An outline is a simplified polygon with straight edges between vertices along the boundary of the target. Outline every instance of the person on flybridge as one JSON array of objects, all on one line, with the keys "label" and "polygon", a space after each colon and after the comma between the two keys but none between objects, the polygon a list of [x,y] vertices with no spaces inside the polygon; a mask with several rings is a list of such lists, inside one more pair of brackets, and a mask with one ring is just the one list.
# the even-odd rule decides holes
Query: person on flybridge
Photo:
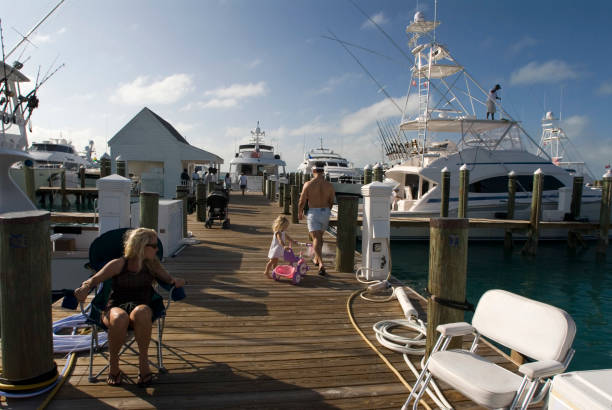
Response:
[{"label": "person on flybridge", "polygon": [[491,120],[494,120],[494,115],[496,111],[496,107],[495,100],[501,100],[501,98],[497,95],[497,91],[501,89],[501,86],[497,83],[494,88],[489,91],[487,102],[487,112],[486,116],[487,120],[489,118],[489,114],[491,114]]}]

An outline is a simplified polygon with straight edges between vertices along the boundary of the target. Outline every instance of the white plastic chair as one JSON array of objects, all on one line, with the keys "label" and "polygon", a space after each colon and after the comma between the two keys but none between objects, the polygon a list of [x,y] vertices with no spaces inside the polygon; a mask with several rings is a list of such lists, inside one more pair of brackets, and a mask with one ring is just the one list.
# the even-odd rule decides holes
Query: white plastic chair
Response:
[{"label": "white plastic chair", "polygon": [[[556,307],[501,290],[489,290],[480,298],[471,325],[464,322],[439,325],[436,330],[441,333],[403,408],[407,408],[411,400],[415,399],[413,409],[417,408],[418,403],[432,377],[445,382],[479,405],[489,408],[525,409],[529,405],[542,400],[548,391],[552,377],[566,370],[574,354],[572,346],[576,330],[574,321],[566,312]],[[519,366],[518,375],[475,353],[480,336],[487,338],[534,360]],[[446,350],[452,337],[461,337],[472,333],[476,336],[469,350],[458,349]]]}]

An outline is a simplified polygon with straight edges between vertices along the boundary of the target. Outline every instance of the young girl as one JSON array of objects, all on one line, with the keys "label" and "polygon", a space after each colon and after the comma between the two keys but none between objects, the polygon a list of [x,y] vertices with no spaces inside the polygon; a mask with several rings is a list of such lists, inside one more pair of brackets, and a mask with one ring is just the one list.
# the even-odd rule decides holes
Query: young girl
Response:
[{"label": "young girl", "polygon": [[270,277],[270,271],[277,266],[279,258],[283,258],[284,250],[290,248],[291,243],[297,243],[285,232],[289,226],[289,220],[283,216],[278,216],[274,222],[272,228],[274,233],[268,254],[269,259],[264,272],[266,276]]}]

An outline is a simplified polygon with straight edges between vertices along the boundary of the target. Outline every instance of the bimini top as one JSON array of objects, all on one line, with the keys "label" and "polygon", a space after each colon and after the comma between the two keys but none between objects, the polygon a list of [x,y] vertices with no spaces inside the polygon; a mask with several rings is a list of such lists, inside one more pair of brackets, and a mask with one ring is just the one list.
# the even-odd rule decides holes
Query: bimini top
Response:
[{"label": "bimini top", "polygon": [[[480,133],[496,129],[509,127],[517,123],[516,122],[507,120],[491,120],[468,118],[433,118],[427,120],[427,129],[433,132],[456,132],[460,133],[473,132]],[[416,119],[402,122],[399,129],[406,131],[414,131],[418,130],[422,127],[423,121]]]},{"label": "bimini top", "polygon": [[6,76],[9,81],[24,82],[29,82],[30,80],[18,70],[14,67],[2,62],[0,66],[0,81],[4,81]]}]

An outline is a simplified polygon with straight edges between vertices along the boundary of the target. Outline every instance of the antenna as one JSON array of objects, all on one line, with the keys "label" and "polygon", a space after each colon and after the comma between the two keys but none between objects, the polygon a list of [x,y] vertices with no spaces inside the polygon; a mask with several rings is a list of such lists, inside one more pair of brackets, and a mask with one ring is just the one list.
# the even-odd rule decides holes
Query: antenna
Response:
[{"label": "antenna", "polygon": [[562,119],[562,107],[563,93],[564,85],[561,85],[560,90],[560,102],[559,117],[559,121],[563,120]]},{"label": "antenna", "polygon": [[8,52],[5,58],[7,58],[22,44],[26,41],[28,41],[29,43],[28,37],[37,29],[65,0],[60,0],[58,4],[46,15],[24,36],[22,36],[22,38],[12,50]]}]

